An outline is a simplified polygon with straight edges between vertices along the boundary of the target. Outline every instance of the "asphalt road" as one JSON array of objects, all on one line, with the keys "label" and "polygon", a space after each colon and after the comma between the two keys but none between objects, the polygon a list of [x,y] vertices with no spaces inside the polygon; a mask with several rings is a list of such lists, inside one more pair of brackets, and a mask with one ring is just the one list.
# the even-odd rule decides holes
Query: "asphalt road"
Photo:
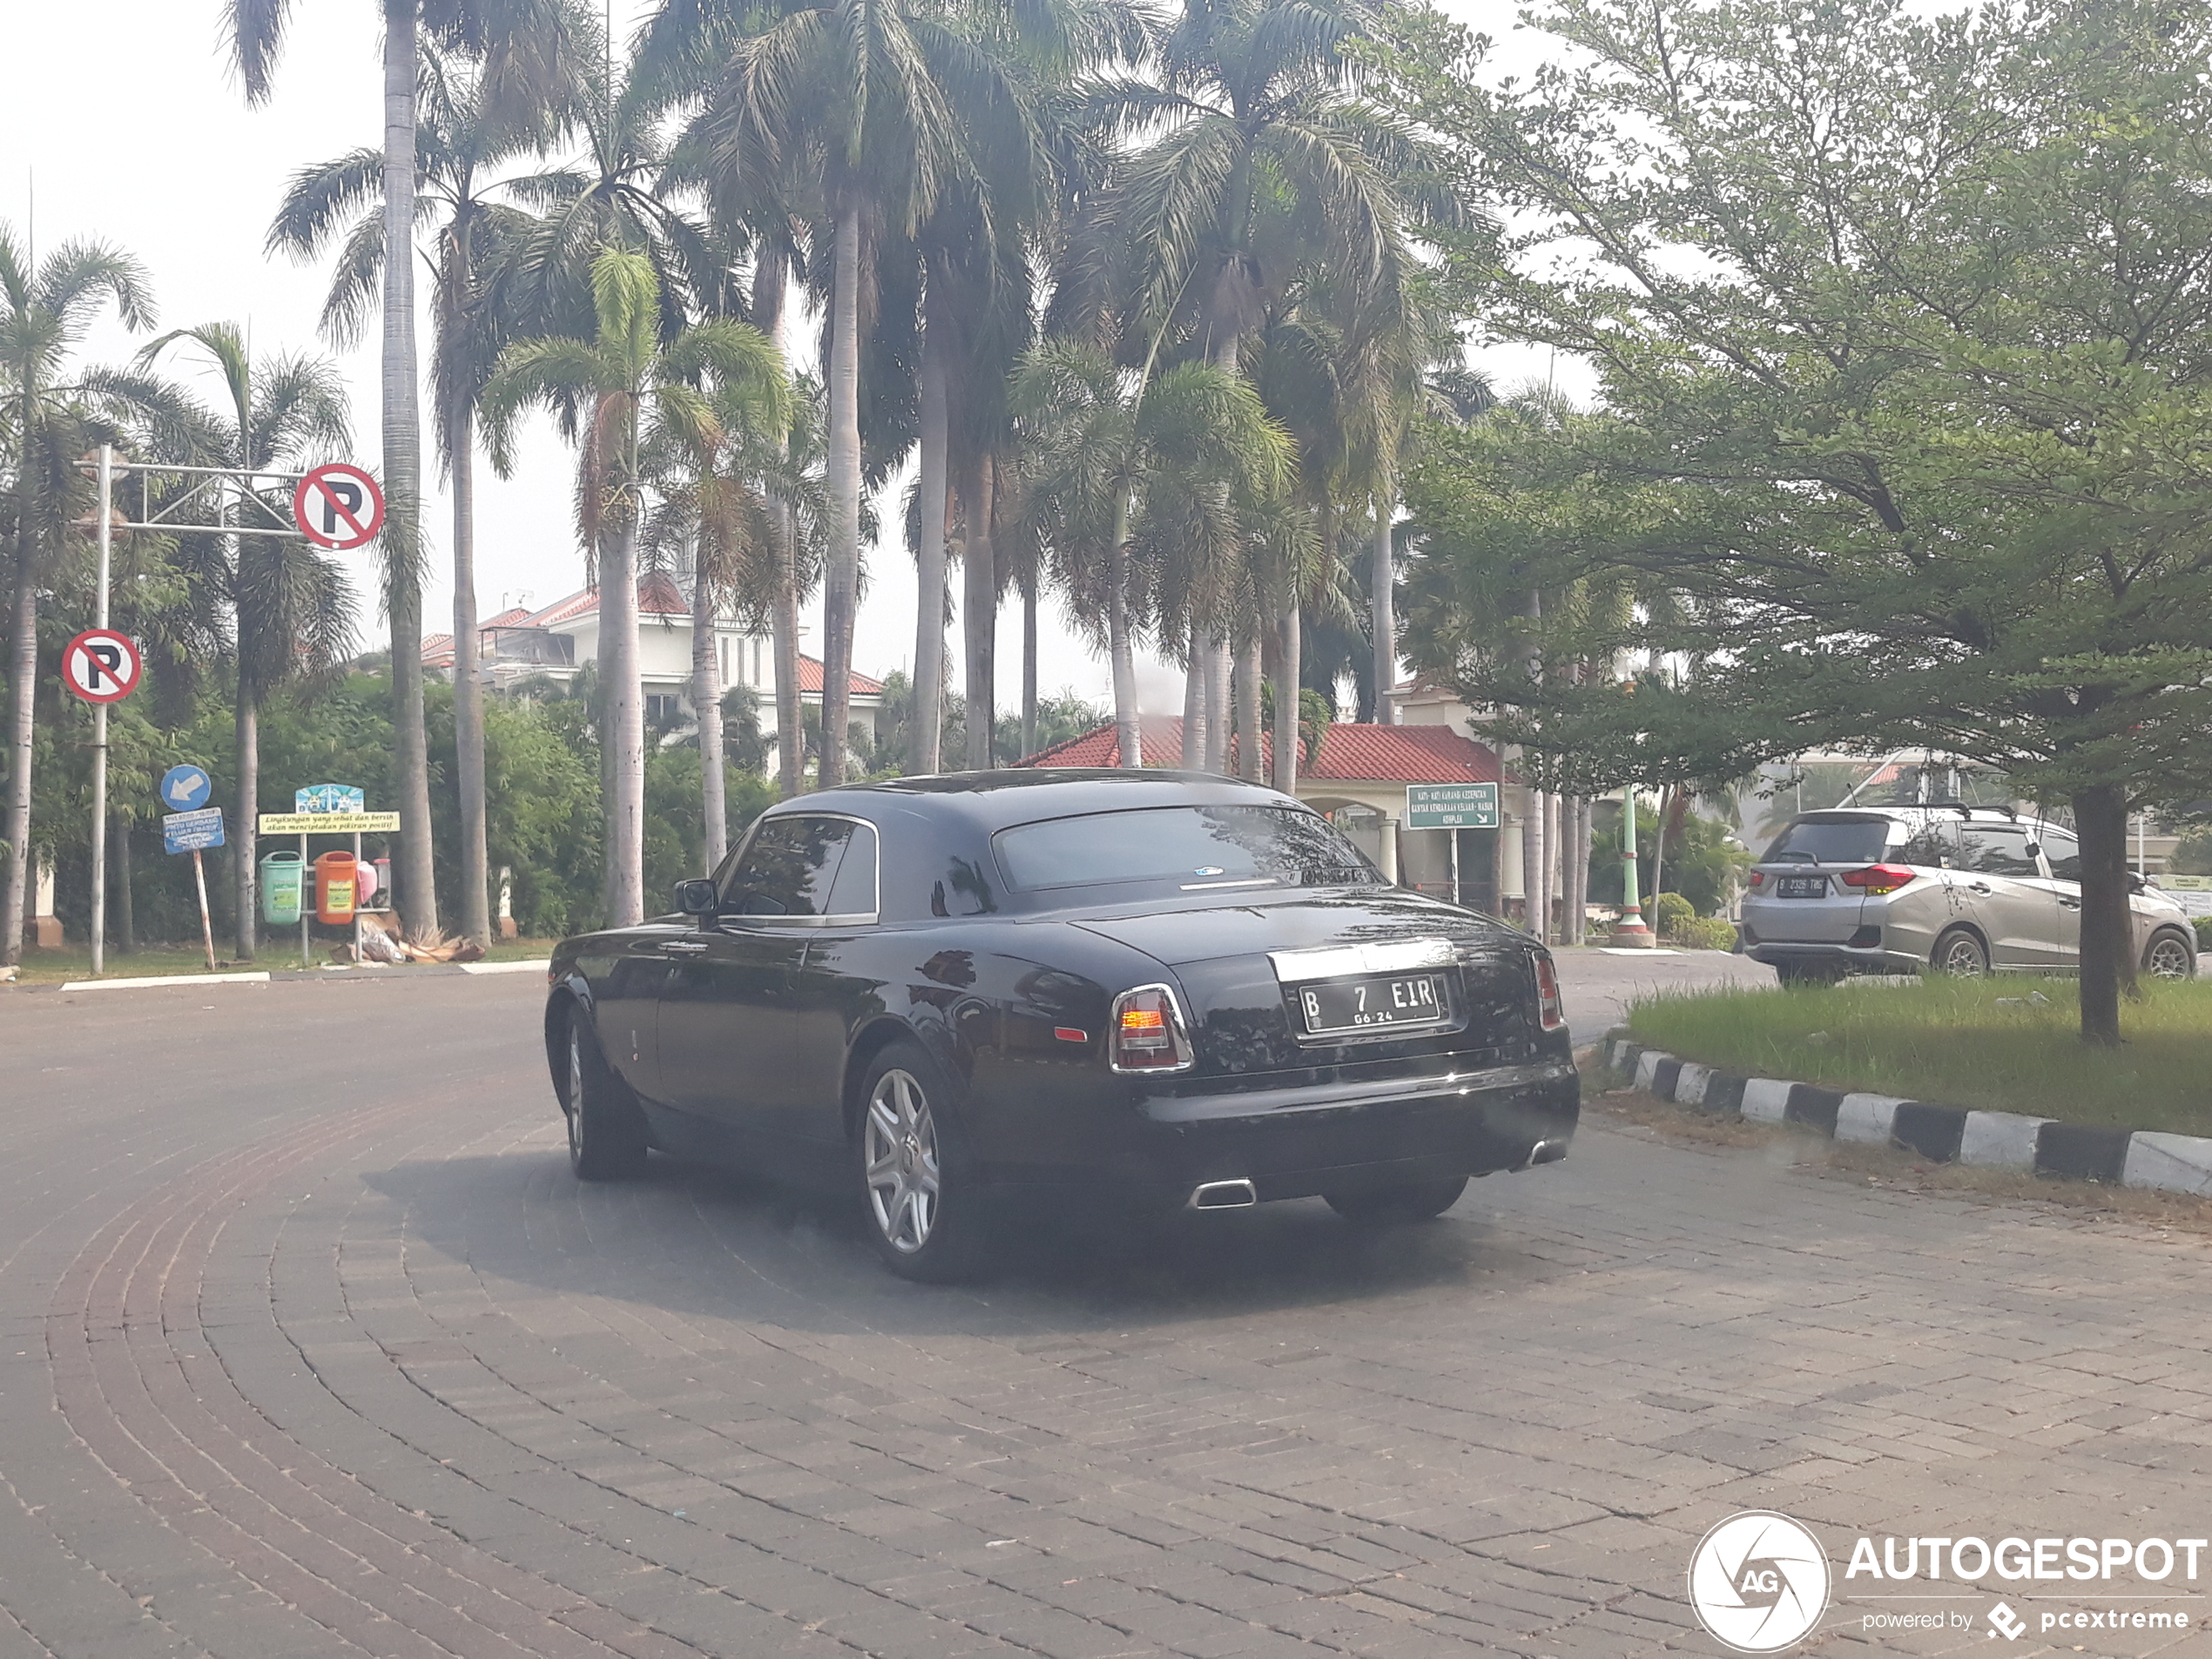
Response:
[{"label": "asphalt road", "polygon": [[[1755,1152],[1681,1148],[1592,1121],[1564,1164],[1480,1182],[1441,1223],[1367,1238],[1312,1202],[1184,1219],[1135,1236],[1040,1238],[988,1287],[926,1290],[881,1273],[849,1214],[731,1177],[663,1163],[629,1187],[582,1189],[570,1178],[536,1042],[538,984],[524,976],[0,996],[0,1656],[1101,1656],[1549,1655],[1566,1659],[1722,1650],[1691,1623],[1683,1575],[1695,1541],[1735,1510],[1784,1510],[1821,1533],[1839,1578],[1823,1652],[2205,1653],[2212,1635],[2042,1635],[2041,1609],[2205,1606],[2108,1599],[2202,1584],[1896,1586],[1954,1600],[1885,1603],[1840,1577],[1855,1535],[2204,1537],[2212,1460],[2211,1258],[2202,1240],[2040,1207],[1912,1196],[1795,1173]],[[1974,1628],[1939,1636],[1861,1636],[1868,1610],[1954,1608]],[[1568,970],[1578,1022],[1617,994],[1618,958],[1575,957]],[[2032,1621],[2023,1639],[1986,1646],[1998,1593]]]}]

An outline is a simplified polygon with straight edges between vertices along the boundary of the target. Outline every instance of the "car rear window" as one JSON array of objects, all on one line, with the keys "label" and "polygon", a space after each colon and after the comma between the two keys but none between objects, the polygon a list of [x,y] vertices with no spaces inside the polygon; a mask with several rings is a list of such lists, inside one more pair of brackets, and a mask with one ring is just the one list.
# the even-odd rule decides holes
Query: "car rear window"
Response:
[{"label": "car rear window", "polygon": [[1000,832],[993,840],[999,863],[1012,887],[1038,890],[1143,881],[1173,882],[1188,891],[1251,882],[1291,887],[1371,885],[1382,878],[1336,827],[1315,813],[1265,806],[1190,806],[1086,814],[1020,826]]},{"label": "car rear window", "polygon": [[1761,862],[1818,862],[1824,864],[1861,864],[1875,862],[1882,857],[1891,820],[1882,818],[1835,818],[1807,817],[1794,821],[1767,849]]}]

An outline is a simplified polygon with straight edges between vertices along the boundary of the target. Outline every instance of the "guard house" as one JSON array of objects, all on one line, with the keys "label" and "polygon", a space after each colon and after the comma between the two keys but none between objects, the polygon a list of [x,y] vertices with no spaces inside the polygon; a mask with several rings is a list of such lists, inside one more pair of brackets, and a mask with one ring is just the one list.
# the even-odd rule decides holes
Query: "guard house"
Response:
[{"label": "guard house", "polygon": [[[1335,723],[1327,727],[1318,752],[1299,771],[1297,796],[1329,816],[1390,878],[1441,897],[1455,897],[1451,874],[1453,832],[1406,828],[1408,786],[1498,783],[1510,810],[1520,786],[1507,777],[1494,750],[1442,725],[1412,725]],[[1495,914],[1499,899],[1496,830],[1460,830],[1459,901]],[[1111,722],[1015,764],[1027,767],[1115,767],[1122,764],[1117,729]],[[1139,727],[1145,765],[1167,769],[1180,767],[1184,723],[1179,717],[1145,717]],[[1518,867],[1509,872],[1507,896],[1519,893]],[[1264,743],[1264,772],[1271,767],[1271,740]]]}]

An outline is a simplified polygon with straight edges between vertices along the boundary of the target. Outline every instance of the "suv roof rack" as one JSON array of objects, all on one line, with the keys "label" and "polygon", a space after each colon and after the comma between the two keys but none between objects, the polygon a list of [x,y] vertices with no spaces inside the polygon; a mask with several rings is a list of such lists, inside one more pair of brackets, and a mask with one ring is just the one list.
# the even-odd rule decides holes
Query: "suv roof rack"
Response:
[{"label": "suv roof rack", "polygon": [[1954,799],[1941,799],[1914,804],[1926,807],[1958,810],[1964,813],[1982,810],[2000,813],[2007,819],[2018,822],[2017,810],[2009,805],[1979,806]]}]

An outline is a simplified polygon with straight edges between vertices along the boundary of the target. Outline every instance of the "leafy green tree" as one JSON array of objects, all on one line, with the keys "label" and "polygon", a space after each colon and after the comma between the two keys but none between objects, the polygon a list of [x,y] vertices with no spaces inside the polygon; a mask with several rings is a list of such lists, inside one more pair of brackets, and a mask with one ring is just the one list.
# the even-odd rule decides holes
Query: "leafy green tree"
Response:
[{"label": "leafy green tree", "polygon": [[[1544,20],[1590,63],[1500,93],[1477,84],[1473,42],[1435,17],[1409,20],[1393,71],[1408,112],[1454,141],[1462,189],[1501,202],[1518,226],[1504,260],[1467,255],[1447,273],[1460,302],[1501,333],[1586,355],[1617,419],[1587,431],[1569,462],[1597,490],[1635,491],[1642,504],[1569,550],[1569,568],[1636,571],[1683,596],[1677,614],[1568,624],[1542,644],[1552,658],[1658,651],[1686,671],[1617,687],[1494,677],[1501,699],[1542,711],[1554,753],[1662,754],[1687,775],[1742,777],[1762,760],[1819,745],[1930,746],[2001,765],[2031,794],[2070,803],[2083,846],[2080,1019],[2085,1041],[2117,1043],[2121,990],[2131,981],[2125,833],[2131,807],[2206,793],[2202,732],[2212,715],[2212,559],[2205,556],[2209,475],[2193,438],[2212,418],[2212,287],[2201,279],[2212,234],[2212,92],[2201,71],[2212,37],[2203,17],[2125,0],[1928,20],[1889,0],[1847,0],[1813,13],[1747,0],[1711,7],[1568,0]],[[1548,255],[1571,242],[1581,268],[1562,277]]]},{"label": "leafy green tree", "polygon": [[599,664],[610,696],[604,740],[611,748],[610,819],[611,921],[627,926],[644,915],[643,823],[645,765],[644,707],[638,668],[638,550],[646,482],[641,456],[653,436],[710,458],[725,438],[711,391],[715,387],[752,399],[766,426],[789,424],[789,390],[781,360],[759,330],[731,320],[709,320],[663,341],[657,276],[644,256],[610,246],[595,263],[596,339],[548,338],[510,346],[481,399],[485,429],[495,464],[503,473],[511,467],[514,423],[525,407],[546,402],[560,412],[578,444],[579,535],[596,561],[601,623]]},{"label": "leafy green tree", "polygon": [[0,462],[10,472],[7,528],[13,559],[10,664],[13,698],[6,833],[8,861],[4,897],[0,897],[0,965],[20,961],[31,846],[38,593],[65,553],[71,522],[87,497],[78,460],[98,437],[80,392],[65,379],[72,354],[106,304],[133,330],[152,326],[154,308],[138,262],[104,244],[78,241],[64,244],[35,264],[10,226],[0,226]]}]

